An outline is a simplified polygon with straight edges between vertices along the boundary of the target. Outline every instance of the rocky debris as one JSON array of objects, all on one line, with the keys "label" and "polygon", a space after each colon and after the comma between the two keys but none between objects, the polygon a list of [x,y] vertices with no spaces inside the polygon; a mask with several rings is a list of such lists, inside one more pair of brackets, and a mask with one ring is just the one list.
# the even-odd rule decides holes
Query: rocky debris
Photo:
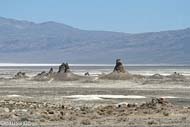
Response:
[{"label": "rocky debris", "polygon": [[139,104],[133,103],[135,104],[122,103],[115,105],[100,106],[95,109],[98,114],[101,115],[106,116],[115,115],[119,115],[126,114],[124,115],[137,114],[148,114],[146,113],[153,114],[160,113],[162,114],[167,111],[169,112],[175,110],[175,106],[170,103],[166,100],[162,98],[157,98],[153,99],[149,102],[144,103],[137,105]]},{"label": "rocky debris", "polygon": [[116,62],[116,64],[114,68],[113,72],[121,73],[125,73],[126,71],[121,60],[122,59],[117,59]]},{"label": "rocky debris", "polygon": [[91,123],[90,119],[85,119],[81,121],[81,124],[86,125],[90,125]]},{"label": "rocky debris", "polygon": [[149,102],[147,102],[142,104],[138,106],[136,110],[139,112],[137,113],[146,114],[162,114],[164,116],[169,116],[169,114],[177,111],[177,106],[174,105],[168,102],[166,99],[162,98],[154,98]]},{"label": "rocky debris", "polygon": [[162,107],[162,108],[165,107],[170,108],[174,106],[165,99],[163,98],[154,98],[149,102],[148,102],[141,104],[139,108],[144,109],[151,108],[152,109],[156,109]]},{"label": "rocky debris", "polygon": [[151,118],[154,114],[158,114],[162,116],[167,117],[171,114],[180,113],[184,110],[188,113],[190,114],[190,110],[188,109],[184,109],[180,107],[173,105],[166,100],[162,98],[155,98],[150,101],[142,104],[135,104],[121,103],[117,105],[113,104],[102,105],[98,105],[94,107],[93,106],[81,105],[78,106],[74,105],[66,105],[58,103],[54,104],[55,103],[45,102],[38,102],[26,100],[1,100],[0,103],[0,119],[3,120],[24,121],[35,122],[39,122],[46,123],[44,122],[63,121],[71,121],[75,122],[80,121],[78,122],[82,125],[90,125],[99,121],[103,119],[105,119],[109,120],[109,119],[121,121],[125,121],[125,118],[128,118],[135,115],[139,117],[140,116],[144,117],[149,114]]},{"label": "rocky debris", "polygon": [[[162,98],[155,98],[151,100],[151,101],[140,104],[139,105],[134,103],[134,104],[123,103],[121,104],[114,105],[100,106],[96,108],[96,112],[100,115],[108,116],[111,115],[120,115],[141,114],[157,114],[157,113],[161,114],[165,116],[169,115],[169,111],[171,114],[175,109],[176,111],[176,106],[170,103],[166,100]],[[166,114],[168,115],[165,115]]]},{"label": "rocky debris", "polygon": [[182,74],[175,72],[174,73],[168,76],[165,76],[168,78],[174,81],[184,81],[186,79],[185,76],[182,75]]},{"label": "rocky debris", "polygon": [[15,79],[24,79],[29,78],[28,75],[27,77],[25,72],[19,72],[12,78]]},{"label": "rocky debris", "polygon": [[147,122],[148,126],[149,124],[150,126],[160,124],[158,122],[154,120],[151,120]]},{"label": "rocky debris", "polygon": [[[46,119],[46,121],[51,121],[52,119],[56,120],[61,120],[56,118],[54,119],[55,115],[61,114],[61,110],[65,108],[65,106],[61,105],[49,104],[51,103],[43,102],[45,103],[37,102],[24,101],[16,100],[1,100],[0,103],[1,107],[0,108],[1,116],[0,114],[0,119],[3,120],[4,120],[8,118],[4,116],[8,116],[9,118],[9,120],[23,121],[24,119],[31,122],[38,122],[39,120],[41,121],[45,117]],[[47,116],[43,116],[46,114]],[[60,112],[57,111],[60,110]]]},{"label": "rocky debris", "polygon": [[113,72],[112,72],[108,74],[102,75],[98,78],[102,79],[117,80],[125,80],[132,79],[132,75],[130,74],[126,71],[122,62],[121,59],[117,59],[116,62],[116,64],[114,68]]}]

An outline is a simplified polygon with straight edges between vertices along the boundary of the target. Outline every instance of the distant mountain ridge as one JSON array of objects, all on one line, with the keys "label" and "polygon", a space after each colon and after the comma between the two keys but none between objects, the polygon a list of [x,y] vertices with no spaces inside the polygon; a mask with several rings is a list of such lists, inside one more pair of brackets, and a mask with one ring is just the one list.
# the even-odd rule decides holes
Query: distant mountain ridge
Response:
[{"label": "distant mountain ridge", "polygon": [[71,63],[113,63],[116,58],[124,59],[125,63],[136,64],[190,64],[190,28],[179,30],[175,30],[156,32],[133,34],[117,32],[101,31],[95,31],[83,30],[76,28],[60,23],[52,22],[36,23],[27,21],[23,21],[11,19],[0,17],[0,62],[11,63],[59,63],[63,61],[67,61]]}]

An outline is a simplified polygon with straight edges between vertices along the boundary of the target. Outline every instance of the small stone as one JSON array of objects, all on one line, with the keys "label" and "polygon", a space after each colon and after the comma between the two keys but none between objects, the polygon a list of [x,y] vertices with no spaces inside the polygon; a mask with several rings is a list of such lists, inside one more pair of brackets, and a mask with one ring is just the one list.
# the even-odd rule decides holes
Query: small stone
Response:
[{"label": "small stone", "polygon": [[40,119],[40,122],[45,122],[45,119]]},{"label": "small stone", "polygon": [[49,114],[54,114],[54,112],[52,111],[48,111]]},{"label": "small stone", "polygon": [[90,125],[91,123],[89,119],[85,119],[81,121],[81,124],[86,125]]},{"label": "small stone", "polygon": [[127,107],[128,103],[126,102],[123,102],[116,104],[116,107],[120,108],[121,107]]},{"label": "small stone", "polygon": [[9,108],[4,108],[5,113],[6,112],[10,112]]},{"label": "small stone", "polygon": [[63,117],[64,113],[62,110],[60,113]]},{"label": "small stone", "polygon": [[12,101],[9,101],[10,106],[11,105],[16,103],[15,102],[11,100]]},{"label": "small stone", "polygon": [[167,112],[163,112],[164,117],[165,116],[169,116],[169,113]]},{"label": "small stone", "polygon": [[158,124],[157,121],[153,120],[149,121],[148,120],[148,125],[153,125]]},{"label": "small stone", "polygon": [[25,109],[21,109],[22,112],[27,112],[29,110]]}]

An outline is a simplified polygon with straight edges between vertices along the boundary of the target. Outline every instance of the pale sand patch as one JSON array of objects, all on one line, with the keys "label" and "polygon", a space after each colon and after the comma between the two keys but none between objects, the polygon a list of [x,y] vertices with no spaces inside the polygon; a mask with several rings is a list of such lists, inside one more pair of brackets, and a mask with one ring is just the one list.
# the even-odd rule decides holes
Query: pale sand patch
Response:
[{"label": "pale sand patch", "polygon": [[32,98],[34,97],[25,96],[13,94],[14,95],[6,95],[6,97],[11,97],[9,98],[14,97],[21,97],[28,98]]},{"label": "pale sand patch", "polygon": [[69,98],[77,100],[96,100],[111,99],[126,99],[124,98],[128,99],[126,98],[131,99],[140,99],[147,98],[145,96],[133,95],[73,95],[69,96],[62,96],[65,98]]},{"label": "pale sand patch", "polygon": [[8,97],[21,97],[21,95],[17,95],[16,94],[12,95],[5,95]]},{"label": "pale sand patch", "polygon": [[178,98],[180,97],[170,96],[163,96],[159,98],[163,98],[170,99],[175,98],[173,99]]}]

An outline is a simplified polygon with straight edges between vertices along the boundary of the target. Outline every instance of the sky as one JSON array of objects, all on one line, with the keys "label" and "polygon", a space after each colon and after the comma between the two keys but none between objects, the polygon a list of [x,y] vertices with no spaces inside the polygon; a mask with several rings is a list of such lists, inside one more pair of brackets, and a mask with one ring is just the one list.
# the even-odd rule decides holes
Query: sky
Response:
[{"label": "sky", "polygon": [[53,21],[63,23],[78,28],[88,30],[95,30],[114,31],[130,33],[136,33],[149,32],[169,30],[182,29],[190,27],[190,0],[0,0],[0,17],[13,18],[15,19],[33,21],[39,23],[47,21]]}]

